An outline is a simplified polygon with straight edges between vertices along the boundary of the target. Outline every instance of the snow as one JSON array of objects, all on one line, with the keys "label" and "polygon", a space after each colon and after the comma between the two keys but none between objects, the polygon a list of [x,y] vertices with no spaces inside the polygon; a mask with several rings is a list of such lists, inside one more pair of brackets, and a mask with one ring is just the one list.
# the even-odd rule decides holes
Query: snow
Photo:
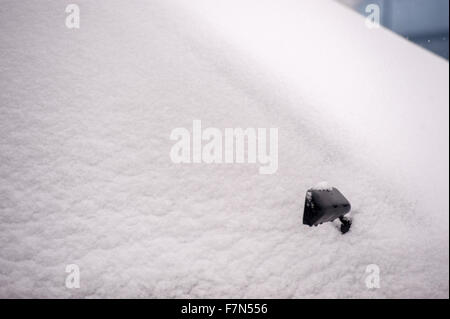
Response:
[{"label": "snow", "polygon": [[330,191],[334,188],[326,181],[324,181],[317,183],[314,187],[310,188],[313,190],[322,191]]},{"label": "snow", "polygon": [[[448,62],[383,29],[367,29],[362,17],[332,1],[257,0],[227,0],[76,1],[81,10],[80,29],[66,29],[64,2],[2,1],[0,8],[0,279],[0,297],[80,298],[119,297],[196,297],[352,298],[449,297],[448,114]],[[255,164],[177,164],[170,162],[171,130],[177,127],[191,127],[193,119],[200,119],[205,127],[277,127],[279,132],[279,160],[276,174],[260,175]],[[305,192],[319,180],[329,180],[352,202],[352,230],[343,236],[332,222],[312,228],[301,224]],[[65,288],[66,265],[77,264],[81,272],[80,289]],[[368,289],[366,267],[373,264],[380,266],[380,289]]]}]

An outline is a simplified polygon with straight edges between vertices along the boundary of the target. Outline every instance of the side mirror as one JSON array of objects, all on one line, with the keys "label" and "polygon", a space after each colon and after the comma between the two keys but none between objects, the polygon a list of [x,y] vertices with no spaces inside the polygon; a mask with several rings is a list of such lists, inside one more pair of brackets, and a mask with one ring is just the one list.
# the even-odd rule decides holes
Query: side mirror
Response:
[{"label": "side mirror", "polygon": [[303,218],[303,224],[311,226],[317,226],[325,222],[335,221],[338,217],[341,222],[341,232],[344,234],[348,232],[352,223],[350,219],[343,216],[351,211],[351,204],[338,189],[329,186],[323,183],[322,183],[317,186],[308,190],[306,194]]}]

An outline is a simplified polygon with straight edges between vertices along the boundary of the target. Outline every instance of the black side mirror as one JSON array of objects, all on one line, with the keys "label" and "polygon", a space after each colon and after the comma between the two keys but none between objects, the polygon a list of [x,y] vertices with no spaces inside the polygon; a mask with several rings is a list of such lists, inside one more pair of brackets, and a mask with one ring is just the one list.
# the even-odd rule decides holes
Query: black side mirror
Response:
[{"label": "black side mirror", "polygon": [[352,223],[350,219],[343,216],[351,211],[351,207],[350,203],[339,190],[333,187],[324,186],[326,187],[318,187],[309,189],[306,194],[303,218],[303,224],[311,226],[317,226],[325,222],[335,221],[338,217],[341,222],[341,232],[344,234],[349,231]]}]

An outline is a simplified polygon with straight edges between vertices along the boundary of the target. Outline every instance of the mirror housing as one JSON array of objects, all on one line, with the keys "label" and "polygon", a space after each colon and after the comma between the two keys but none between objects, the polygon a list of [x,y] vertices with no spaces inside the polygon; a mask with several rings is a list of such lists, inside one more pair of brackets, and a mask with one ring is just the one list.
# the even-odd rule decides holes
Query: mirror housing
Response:
[{"label": "mirror housing", "polygon": [[350,229],[351,221],[343,216],[351,211],[351,205],[350,203],[339,190],[333,187],[326,187],[324,188],[312,188],[308,190],[306,194],[303,218],[303,224],[311,226],[317,226],[325,222],[331,222],[338,218],[339,218],[342,223],[340,232],[345,233]]}]

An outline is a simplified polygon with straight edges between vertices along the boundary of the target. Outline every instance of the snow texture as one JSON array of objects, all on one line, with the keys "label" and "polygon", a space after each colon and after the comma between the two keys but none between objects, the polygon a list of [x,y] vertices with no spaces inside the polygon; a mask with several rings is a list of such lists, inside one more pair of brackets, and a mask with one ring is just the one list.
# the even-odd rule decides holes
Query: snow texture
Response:
[{"label": "snow texture", "polygon": [[326,181],[324,181],[317,183],[314,187],[310,188],[313,190],[322,191],[330,191],[334,188]]},{"label": "snow texture", "polygon": [[[80,30],[65,27],[65,3],[60,1],[0,0],[0,297],[80,298],[119,297],[199,297],[350,298],[449,297],[448,115],[449,95],[449,63],[384,29],[366,28],[364,18],[332,1],[257,0],[130,0],[76,0],[81,9]],[[193,119],[200,119],[205,127],[277,127],[279,131],[279,170],[273,175],[259,175],[257,164],[175,164],[170,161],[171,131],[177,127],[191,128]],[[352,202],[352,231],[343,236],[332,222],[311,228],[301,224],[306,191],[320,180],[328,180]],[[67,264],[78,264],[81,272],[80,289],[68,289],[65,285]],[[380,266],[380,289],[366,287],[366,266],[373,264]]]}]

